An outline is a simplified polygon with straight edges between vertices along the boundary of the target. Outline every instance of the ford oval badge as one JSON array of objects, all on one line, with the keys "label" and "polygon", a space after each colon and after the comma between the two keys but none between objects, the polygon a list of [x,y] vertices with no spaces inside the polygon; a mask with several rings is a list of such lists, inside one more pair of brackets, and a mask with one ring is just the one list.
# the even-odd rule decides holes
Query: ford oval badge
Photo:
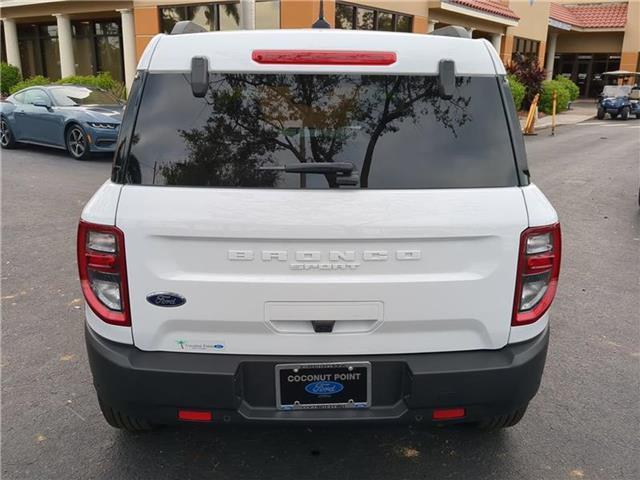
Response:
[{"label": "ford oval badge", "polygon": [[329,395],[336,394],[342,391],[344,387],[341,383],[330,381],[318,381],[309,384],[305,386],[305,391],[310,394],[319,395]]},{"label": "ford oval badge", "polygon": [[178,294],[169,292],[159,292],[150,294],[146,297],[147,301],[153,305],[161,307],[177,307],[182,305],[186,303],[186,299],[182,296]]}]

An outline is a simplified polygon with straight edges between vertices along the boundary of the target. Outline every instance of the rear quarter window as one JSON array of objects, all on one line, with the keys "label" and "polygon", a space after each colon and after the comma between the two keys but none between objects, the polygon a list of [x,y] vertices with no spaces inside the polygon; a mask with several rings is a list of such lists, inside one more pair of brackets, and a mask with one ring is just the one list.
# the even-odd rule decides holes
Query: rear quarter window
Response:
[{"label": "rear quarter window", "polygon": [[448,101],[439,96],[437,78],[432,76],[304,74],[248,74],[222,73],[212,74],[209,91],[204,99],[192,96],[188,73],[151,73],[147,77],[124,174],[127,184],[252,188],[331,188],[338,187],[334,173],[290,173],[283,170],[288,165],[317,162],[348,162],[354,165],[358,184],[339,188],[401,189],[503,187],[518,185],[518,179],[511,141],[496,77],[458,77],[454,97]]}]

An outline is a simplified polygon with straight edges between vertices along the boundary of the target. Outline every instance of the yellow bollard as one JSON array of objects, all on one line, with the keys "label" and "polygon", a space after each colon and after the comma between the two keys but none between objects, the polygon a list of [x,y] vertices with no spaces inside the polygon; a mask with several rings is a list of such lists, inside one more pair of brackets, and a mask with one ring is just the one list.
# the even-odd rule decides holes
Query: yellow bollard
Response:
[{"label": "yellow bollard", "polygon": [[555,90],[553,91],[552,100],[552,122],[551,135],[555,137],[556,120],[557,98],[557,91]]},{"label": "yellow bollard", "polygon": [[539,94],[536,94],[531,104],[527,119],[523,131],[523,135],[535,135],[535,122],[537,115],[537,110],[539,99]]}]

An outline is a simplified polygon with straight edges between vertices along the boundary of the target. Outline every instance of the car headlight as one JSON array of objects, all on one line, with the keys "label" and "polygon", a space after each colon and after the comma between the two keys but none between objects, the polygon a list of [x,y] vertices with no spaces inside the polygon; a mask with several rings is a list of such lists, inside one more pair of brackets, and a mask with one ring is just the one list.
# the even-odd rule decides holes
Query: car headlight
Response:
[{"label": "car headlight", "polygon": [[120,124],[114,123],[94,122],[88,122],[88,125],[94,128],[101,129],[105,129],[114,130],[118,128]]}]

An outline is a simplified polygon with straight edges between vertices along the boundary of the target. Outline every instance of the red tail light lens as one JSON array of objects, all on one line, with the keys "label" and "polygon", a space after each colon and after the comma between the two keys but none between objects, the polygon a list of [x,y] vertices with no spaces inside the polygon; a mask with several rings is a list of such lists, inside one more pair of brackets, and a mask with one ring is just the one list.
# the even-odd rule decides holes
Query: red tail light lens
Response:
[{"label": "red tail light lens", "polygon": [[555,296],[559,275],[561,255],[561,232],[559,224],[529,228],[522,233],[521,237],[512,325],[514,326],[530,324],[540,319],[550,306]]},{"label": "red tail light lens", "polygon": [[460,419],[465,417],[466,413],[465,408],[451,408],[447,409],[435,409],[432,413],[432,420],[447,420]]},{"label": "red tail light lens", "polygon": [[352,65],[375,66],[382,66],[391,65],[397,61],[396,52],[355,51],[344,51],[306,50],[254,50],[252,53],[252,60],[261,64],[295,64],[318,65]]},{"label": "red tail light lens", "polygon": [[99,225],[80,221],[78,229],[77,248],[79,274],[83,293],[88,305],[98,317],[107,323],[122,326],[131,326],[128,296],[124,236],[123,232],[114,226]]}]

